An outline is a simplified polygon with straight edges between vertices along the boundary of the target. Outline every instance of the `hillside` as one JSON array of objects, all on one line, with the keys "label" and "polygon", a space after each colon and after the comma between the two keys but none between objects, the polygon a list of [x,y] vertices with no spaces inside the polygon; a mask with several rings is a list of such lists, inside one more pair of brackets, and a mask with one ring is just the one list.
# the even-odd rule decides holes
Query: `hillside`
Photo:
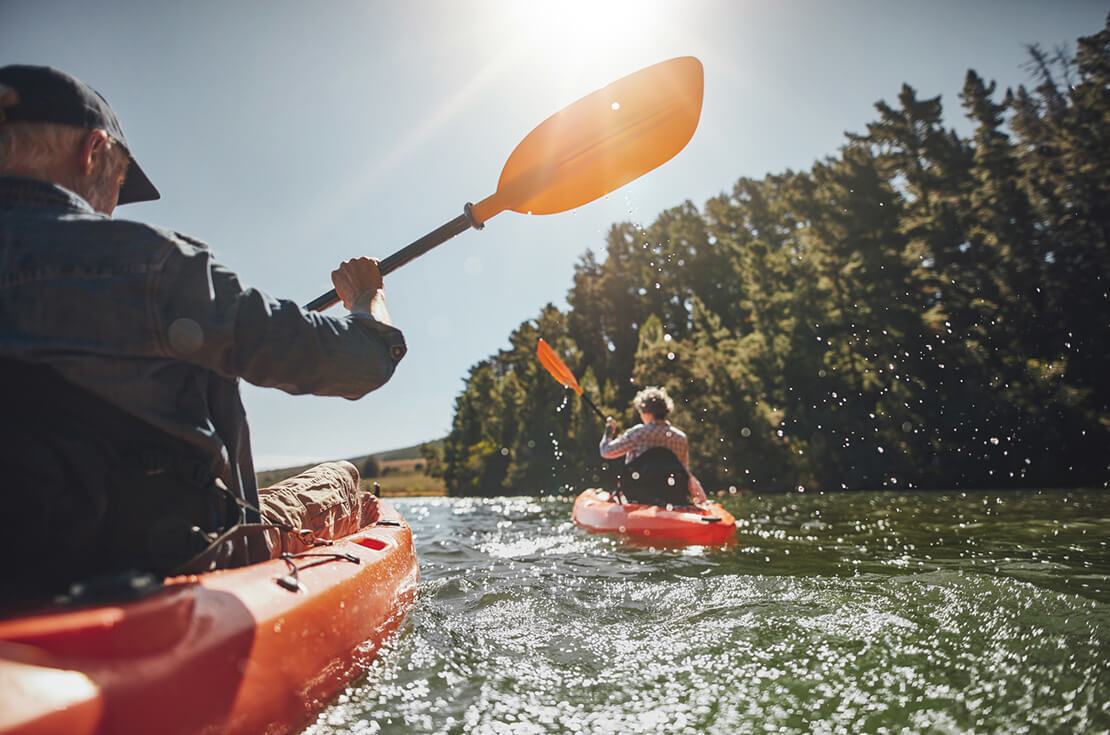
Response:
[{"label": "hillside", "polygon": [[[427,496],[444,495],[445,489],[441,479],[427,475],[425,471],[427,465],[421,453],[421,448],[427,445],[441,450],[443,439],[386,451],[344,458],[362,471],[370,457],[376,457],[380,464],[380,476],[372,478],[363,477],[363,486],[368,489],[375,481],[379,483],[383,497]],[[295,466],[256,473],[259,488],[269,486],[311,468],[314,464]]]}]

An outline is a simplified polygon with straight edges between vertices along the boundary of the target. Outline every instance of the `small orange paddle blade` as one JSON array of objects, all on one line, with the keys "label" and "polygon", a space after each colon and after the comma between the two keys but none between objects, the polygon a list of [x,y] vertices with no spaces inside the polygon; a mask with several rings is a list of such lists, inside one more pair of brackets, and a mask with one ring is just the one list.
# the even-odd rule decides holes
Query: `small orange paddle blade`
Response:
[{"label": "small orange paddle blade", "polygon": [[563,386],[576,392],[580,397],[584,391],[579,385],[575,377],[569,368],[554,351],[544,339],[540,338],[537,345],[537,357],[545,369]]},{"label": "small orange paddle blade", "polygon": [[521,141],[504,166],[496,192],[473,207],[473,215],[479,223],[504,210],[530,214],[549,214],[566,211],[593,201],[667,162],[686,146],[698,126],[703,99],[703,67],[695,57],[678,57],[637,71],[581,99],[544,121]]}]

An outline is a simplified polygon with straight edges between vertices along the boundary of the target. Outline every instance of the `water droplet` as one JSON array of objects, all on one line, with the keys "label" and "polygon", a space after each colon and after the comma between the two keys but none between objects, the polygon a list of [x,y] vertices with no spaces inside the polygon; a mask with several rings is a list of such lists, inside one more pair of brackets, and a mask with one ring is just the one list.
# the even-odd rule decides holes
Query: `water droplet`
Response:
[{"label": "water droplet", "polygon": [[204,344],[204,333],[202,327],[194,320],[184,317],[174,320],[170,325],[168,331],[168,339],[172,350],[181,355],[187,355],[197,351]]},{"label": "water droplet", "polygon": [[619,110],[621,107],[620,103],[616,101],[613,101],[611,105],[611,109],[615,111]]}]

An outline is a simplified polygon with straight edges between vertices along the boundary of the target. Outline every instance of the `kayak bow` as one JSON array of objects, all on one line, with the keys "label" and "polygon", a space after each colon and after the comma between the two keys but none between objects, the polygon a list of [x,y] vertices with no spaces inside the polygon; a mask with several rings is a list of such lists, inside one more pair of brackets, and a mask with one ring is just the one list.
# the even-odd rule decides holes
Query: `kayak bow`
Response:
[{"label": "kayak bow", "polygon": [[0,621],[0,734],[185,733],[287,733],[301,728],[371,661],[383,642],[400,624],[415,595],[419,573],[410,528],[396,510],[383,503],[382,521],[316,550],[318,554],[167,580],[160,592],[140,600],[75,609],[58,608]]}]

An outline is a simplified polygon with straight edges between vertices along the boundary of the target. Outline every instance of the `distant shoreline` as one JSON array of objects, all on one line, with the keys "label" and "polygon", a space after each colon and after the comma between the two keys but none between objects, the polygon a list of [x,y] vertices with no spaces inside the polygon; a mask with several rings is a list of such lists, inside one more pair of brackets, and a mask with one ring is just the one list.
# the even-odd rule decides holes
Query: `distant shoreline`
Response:
[{"label": "distant shoreline", "polygon": [[[436,445],[440,440],[374,454],[370,454],[345,459],[356,466],[365,475],[364,469],[371,458],[375,458],[380,470],[372,477],[362,477],[361,486],[365,491],[372,491],[374,482],[379,484],[382,497],[439,497],[447,495],[444,480],[426,474],[427,461],[421,456],[421,448],[427,444]],[[310,468],[319,463],[301,465],[258,472],[256,476],[259,487],[267,487]]]}]

